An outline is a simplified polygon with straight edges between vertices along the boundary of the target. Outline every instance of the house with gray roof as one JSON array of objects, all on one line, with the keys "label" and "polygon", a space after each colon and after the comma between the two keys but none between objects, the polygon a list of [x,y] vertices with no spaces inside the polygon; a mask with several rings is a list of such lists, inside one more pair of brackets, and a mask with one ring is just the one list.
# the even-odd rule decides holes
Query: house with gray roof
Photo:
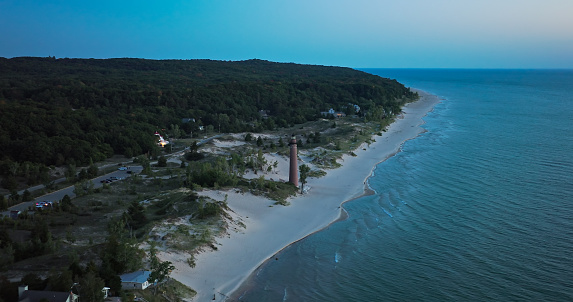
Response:
[{"label": "house with gray roof", "polygon": [[18,291],[19,296],[18,298],[18,302],[41,302],[45,301],[54,302],[74,302],[78,301],[78,296],[70,292],[60,292],[48,291],[28,290],[28,285],[19,286]]}]

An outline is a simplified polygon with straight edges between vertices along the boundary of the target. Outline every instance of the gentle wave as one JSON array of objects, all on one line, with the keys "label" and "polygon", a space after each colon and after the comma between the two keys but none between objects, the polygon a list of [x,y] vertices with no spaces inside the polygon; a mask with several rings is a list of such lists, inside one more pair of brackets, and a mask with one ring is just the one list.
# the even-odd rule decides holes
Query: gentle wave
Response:
[{"label": "gentle wave", "polygon": [[573,301],[573,203],[573,160],[569,154],[573,147],[570,118],[573,114],[573,72],[524,71],[412,70],[380,70],[378,74],[390,73],[402,82],[443,95],[445,99],[426,117],[424,127],[428,131],[402,145],[402,151],[376,167],[374,176],[367,183],[377,193],[345,204],[349,218],[303,240],[281,253],[280,260],[271,262],[256,277],[254,288],[244,295],[243,301],[420,301]]}]

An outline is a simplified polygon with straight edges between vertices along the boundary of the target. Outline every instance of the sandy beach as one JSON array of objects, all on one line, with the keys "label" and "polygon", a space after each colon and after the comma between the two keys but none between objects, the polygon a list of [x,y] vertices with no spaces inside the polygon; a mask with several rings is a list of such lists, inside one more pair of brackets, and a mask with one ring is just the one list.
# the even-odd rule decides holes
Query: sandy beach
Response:
[{"label": "sandy beach", "polygon": [[[342,211],[341,205],[345,202],[357,198],[365,193],[365,183],[376,165],[398,152],[404,142],[419,135],[424,130],[419,126],[424,123],[422,119],[439,101],[438,97],[418,90],[421,100],[403,106],[403,115],[388,127],[382,136],[374,136],[375,142],[369,145],[364,144],[354,151],[356,157],[345,155],[341,161],[342,167],[328,171],[327,175],[318,179],[310,178],[307,184],[311,189],[305,194],[289,199],[290,206],[274,205],[274,201],[246,193],[238,193],[232,190],[226,191],[208,191],[200,193],[217,200],[224,200],[226,194],[228,205],[232,211],[233,220],[242,222],[246,228],[232,226],[227,235],[216,239],[217,250],[207,250],[196,255],[196,267],[190,268],[186,261],[189,255],[170,252],[160,253],[161,258],[172,262],[176,268],[170,276],[198,291],[193,301],[224,301],[262,264],[288,245],[324,228],[341,217]],[[288,178],[288,166],[282,161],[272,177]]]}]

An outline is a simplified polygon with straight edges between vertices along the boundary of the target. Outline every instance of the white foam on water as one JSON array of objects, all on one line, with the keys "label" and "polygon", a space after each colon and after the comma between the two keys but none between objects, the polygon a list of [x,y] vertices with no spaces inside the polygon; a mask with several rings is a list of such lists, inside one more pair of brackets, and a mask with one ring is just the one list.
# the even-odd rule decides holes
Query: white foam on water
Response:
[{"label": "white foam on water", "polygon": [[389,217],[393,218],[393,217],[386,209],[382,208],[383,210]]}]

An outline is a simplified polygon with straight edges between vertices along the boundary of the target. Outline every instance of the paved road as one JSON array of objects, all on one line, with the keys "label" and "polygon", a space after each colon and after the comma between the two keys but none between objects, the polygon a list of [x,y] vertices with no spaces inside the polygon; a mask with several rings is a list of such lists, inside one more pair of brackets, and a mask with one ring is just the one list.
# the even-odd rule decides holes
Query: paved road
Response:
[{"label": "paved road", "polygon": [[[59,190],[39,197],[31,201],[18,204],[10,207],[8,211],[0,212],[0,215],[8,216],[11,210],[19,210],[21,211],[26,210],[30,207],[34,208],[36,202],[45,201],[59,201],[66,195],[72,198],[75,198],[74,190],[74,186],[70,186]],[[128,177],[132,174],[125,173],[127,172],[118,170],[98,177],[91,180],[94,184],[94,188],[98,188],[103,185],[100,181],[114,176],[118,178],[123,178]],[[180,161],[175,157],[183,155],[189,148],[189,146],[183,150],[168,155],[170,161],[180,163]],[[225,134],[220,134],[202,140],[197,143],[198,146],[206,143],[216,138],[223,136]],[[139,173],[143,170],[141,166],[131,166],[130,169],[133,173]],[[27,189],[30,191],[43,188],[43,184],[38,186],[29,188]],[[59,183],[66,179],[62,178],[55,181]],[[117,164],[110,164],[99,168],[104,168],[110,166]],[[18,193],[22,195],[24,190],[23,190]],[[152,165],[157,162],[151,162]]]},{"label": "paved road", "polygon": [[[45,188],[45,184],[40,184],[17,191],[18,195],[23,195],[26,190],[30,192],[41,190]],[[111,163],[113,164],[102,165],[104,166],[99,166],[98,168],[100,171],[111,166],[116,166],[119,164],[115,163]],[[54,184],[57,184],[66,181],[66,177],[62,177],[54,180]],[[5,198],[9,198],[11,194],[5,194]],[[79,172],[77,172],[76,175],[79,175]]]},{"label": "paved road", "polygon": [[[59,190],[39,197],[33,200],[34,201],[24,202],[10,207],[8,211],[0,213],[3,215],[9,215],[9,211],[15,210],[19,210],[21,211],[26,210],[30,207],[34,208],[36,202],[45,201],[59,201],[66,195],[70,196],[71,198],[75,197],[74,190],[74,186],[70,186]],[[100,176],[91,180],[94,184],[94,188],[98,188],[102,186],[101,180],[104,180],[113,176],[119,178],[117,179],[124,178],[131,176],[131,174],[129,174],[125,171],[118,170],[113,172]],[[139,173],[143,170],[141,166],[131,166],[129,170],[133,173]]]},{"label": "paved road", "polygon": [[220,135],[216,135],[202,140],[197,143],[198,146],[206,143],[216,138],[223,136],[225,134],[218,134]]}]

